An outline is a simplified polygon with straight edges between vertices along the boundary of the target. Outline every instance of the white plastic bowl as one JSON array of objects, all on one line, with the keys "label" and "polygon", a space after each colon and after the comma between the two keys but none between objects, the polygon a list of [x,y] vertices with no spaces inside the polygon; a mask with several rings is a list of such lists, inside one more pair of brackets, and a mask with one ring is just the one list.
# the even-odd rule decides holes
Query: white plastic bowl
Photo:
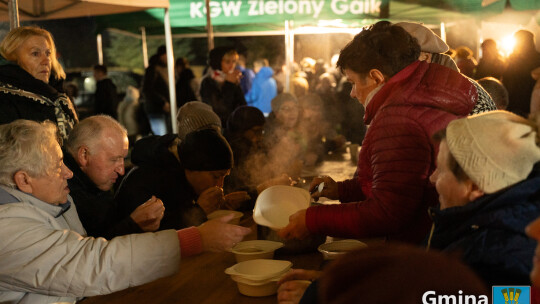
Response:
[{"label": "white plastic bowl", "polygon": [[256,297],[261,297],[268,296],[272,295],[276,293],[278,288],[277,283],[280,277],[275,278],[259,283],[251,282],[243,280],[240,278],[232,276],[232,279],[237,282],[237,285],[240,293],[247,296]]},{"label": "white plastic bowl", "polygon": [[237,263],[249,260],[258,259],[272,259],[274,255],[275,250],[283,247],[283,243],[279,242],[270,241],[264,240],[253,240],[247,241],[240,242],[233,247],[232,251],[235,255]]},{"label": "white plastic bowl", "polygon": [[253,219],[257,224],[269,227],[275,230],[280,229],[288,225],[290,216],[298,211],[309,207],[311,198],[308,191],[300,188],[289,186],[277,185],[265,189],[257,198],[253,214]]},{"label": "white plastic bowl", "polygon": [[225,273],[235,277],[239,277],[248,280],[253,283],[261,283],[269,279],[275,278],[280,276],[286,272],[292,267],[291,261],[266,259],[255,259],[238,263],[226,269]]},{"label": "white plastic bowl", "polygon": [[224,273],[231,275],[231,278],[238,284],[239,292],[247,296],[257,297],[268,296],[276,293],[277,289],[277,285],[276,283],[282,275],[286,273],[292,266],[291,262],[282,260],[260,259],[255,259],[238,263],[226,269]]},{"label": "white plastic bowl", "polygon": [[239,225],[241,219],[243,215],[243,213],[238,211],[228,210],[217,210],[207,215],[208,220],[210,220],[225,216],[230,214],[234,214],[234,217],[227,223],[235,225]]},{"label": "white plastic bowl", "polygon": [[330,260],[335,259],[349,252],[360,248],[367,247],[367,244],[357,240],[351,239],[342,240],[335,241],[328,243],[322,244],[317,248],[323,255],[325,260]]}]

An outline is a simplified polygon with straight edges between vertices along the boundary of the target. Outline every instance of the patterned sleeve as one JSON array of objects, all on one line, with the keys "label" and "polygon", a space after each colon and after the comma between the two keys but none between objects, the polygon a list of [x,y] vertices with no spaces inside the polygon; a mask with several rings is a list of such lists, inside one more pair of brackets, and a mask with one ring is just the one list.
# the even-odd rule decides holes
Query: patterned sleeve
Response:
[{"label": "patterned sleeve", "polygon": [[467,78],[476,88],[478,94],[478,98],[473,109],[469,115],[469,116],[495,110],[497,110],[496,106],[494,102],[489,94],[479,83],[472,79],[467,77]]}]

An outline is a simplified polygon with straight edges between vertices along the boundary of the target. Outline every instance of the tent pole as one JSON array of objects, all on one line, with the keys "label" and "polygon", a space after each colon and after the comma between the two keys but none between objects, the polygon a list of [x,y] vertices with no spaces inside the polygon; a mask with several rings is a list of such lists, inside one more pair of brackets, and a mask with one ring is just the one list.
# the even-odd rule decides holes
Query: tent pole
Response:
[{"label": "tent pole", "polygon": [[145,70],[148,66],[148,56],[147,43],[145,27],[140,27],[141,33],[142,47],[143,59],[143,63]]},{"label": "tent pole", "polygon": [[441,22],[440,25],[441,38],[445,43],[446,41],[446,27],[445,22]]},{"label": "tent pole", "polygon": [[211,21],[211,17],[210,0],[206,0],[205,2],[206,12],[206,18],[207,24],[206,28],[207,28],[208,47],[208,51],[212,50],[214,48],[214,44],[213,27]]},{"label": "tent pole", "polygon": [[103,57],[102,40],[102,36],[101,34],[97,34],[96,41],[97,39],[97,45],[98,59],[98,63],[101,65],[103,65]]},{"label": "tent pole", "polygon": [[289,20],[285,20],[285,44],[286,66],[285,77],[284,92],[291,92],[290,84],[291,82],[291,76],[293,67],[294,59],[294,33],[291,28],[293,21]]},{"label": "tent pole", "polygon": [[18,0],[9,0],[8,4],[8,8],[10,20],[10,30],[12,30],[19,27],[19,23],[18,4]]},{"label": "tent pole", "polygon": [[170,109],[172,129],[173,133],[178,133],[178,129],[176,115],[177,110],[176,99],[175,83],[174,64],[174,58],[172,40],[172,35],[171,30],[169,9],[165,7],[164,24],[165,36],[166,40],[167,60],[168,79],[169,85]]}]

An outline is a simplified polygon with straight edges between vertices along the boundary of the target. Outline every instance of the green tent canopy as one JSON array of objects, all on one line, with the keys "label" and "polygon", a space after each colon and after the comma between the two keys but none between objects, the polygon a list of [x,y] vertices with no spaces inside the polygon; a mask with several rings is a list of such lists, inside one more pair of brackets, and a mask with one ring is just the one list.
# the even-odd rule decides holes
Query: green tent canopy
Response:
[{"label": "green tent canopy", "polygon": [[535,10],[540,9],[540,0],[416,0],[411,2],[416,2],[422,5],[457,11],[465,13],[483,13],[487,12],[496,13],[502,13],[507,5],[512,9],[519,11],[528,10]]},{"label": "green tent canopy", "polygon": [[[283,34],[285,20],[293,20],[295,28],[305,26],[320,26],[340,28],[358,28],[381,19],[388,19],[394,21],[417,21],[436,26],[443,22],[449,23],[469,19],[483,20],[500,14],[507,10],[529,12],[533,15],[540,7],[540,0],[373,0],[222,0],[210,2],[212,23],[216,35],[228,35],[232,36],[245,35]],[[205,0],[171,0],[169,9],[172,32],[177,35],[205,36],[206,32]],[[144,25],[147,35],[162,35],[164,9],[150,9],[140,12],[97,17],[98,32],[108,28],[113,28],[134,33],[140,33],[140,29]],[[535,16],[540,19],[540,13]]]},{"label": "green tent canopy", "polygon": [[[293,20],[295,28],[307,26],[334,28],[358,28],[375,22],[381,19],[417,21],[438,26],[442,22],[450,22],[464,20],[475,16],[457,11],[423,5],[417,2],[422,0],[404,2],[385,0],[320,0],[316,1],[298,0],[231,0],[227,1],[212,1],[211,14],[215,34],[235,36],[256,33],[260,35],[269,34],[283,34],[285,20]],[[206,35],[206,20],[204,6],[204,0],[171,0],[169,10],[173,35],[202,36]],[[163,35],[163,19],[164,9],[150,9],[143,12],[97,17],[98,32],[108,28],[113,28],[134,33],[140,33],[140,28],[144,26],[147,35]]]},{"label": "green tent canopy", "polygon": [[[387,7],[390,0],[320,0],[316,1],[300,0],[229,0],[227,1],[211,1],[211,10],[212,24],[216,33],[228,33],[263,32],[278,34],[284,32],[284,21],[289,20],[294,21],[294,26],[302,26],[306,25],[319,26],[319,20],[337,20],[338,27],[361,27],[379,19],[381,15],[381,8]],[[140,33],[140,28],[144,25],[147,35],[163,35],[163,21],[164,9],[150,9],[143,12],[97,17],[98,31],[108,28],[113,28],[134,33]],[[204,0],[171,0],[169,11],[173,34],[206,34],[206,20]]]}]

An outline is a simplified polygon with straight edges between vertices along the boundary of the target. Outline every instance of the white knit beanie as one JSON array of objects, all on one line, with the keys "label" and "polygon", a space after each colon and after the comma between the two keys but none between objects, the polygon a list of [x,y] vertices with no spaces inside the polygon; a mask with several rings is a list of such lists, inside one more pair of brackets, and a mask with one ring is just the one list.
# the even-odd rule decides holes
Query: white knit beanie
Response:
[{"label": "white knit beanie", "polygon": [[394,24],[403,28],[412,36],[417,39],[419,46],[420,44],[421,51],[425,52],[434,53],[446,53],[449,49],[448,45],[437,35],[430,29],[424,25],[420,23],[408,22],[399,22],[399,23]]},{"label": "white knit beanie", "polygon": [[221,121],[210,105],[199,101],[192,101],[185,104],[179,108],[177,116],[178,126],[178,135],[180,139],[184,140],[187,134],[197,130],[206,129],[214,129],[221,132]]},{"label": "white knit beanie", "polygon": [[451,121],[446,130],[446,141],[450,152],[469,178],[486,193],[493,193],[526,179],[532,170],[534,164],[540,160],[540,149],[537,145],[537,128],[534,123],[522,117],[506,111],[493,111],[485,113]]}]

